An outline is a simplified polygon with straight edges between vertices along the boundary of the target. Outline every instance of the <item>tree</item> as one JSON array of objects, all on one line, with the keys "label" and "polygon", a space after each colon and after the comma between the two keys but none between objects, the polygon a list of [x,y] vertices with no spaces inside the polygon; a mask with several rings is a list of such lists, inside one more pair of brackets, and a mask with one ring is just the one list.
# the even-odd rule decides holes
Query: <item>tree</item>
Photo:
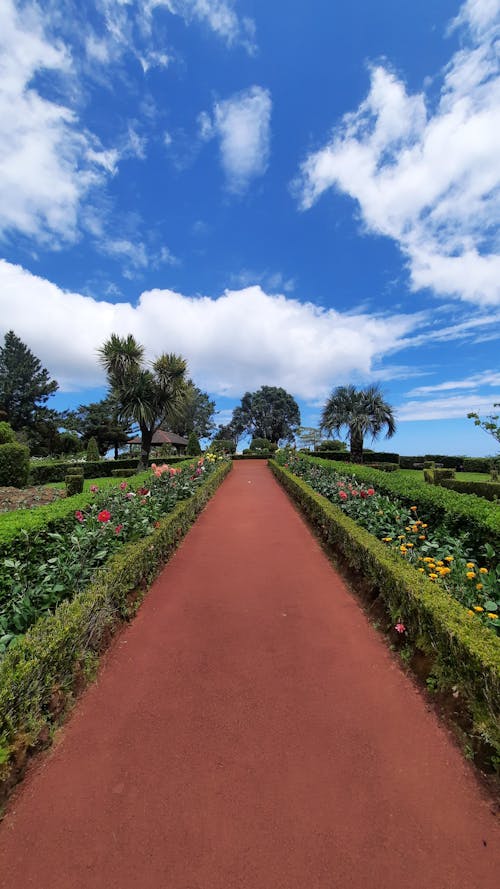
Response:
[{"label": "tree", "polygon": [[194,456],[198,456],[201,455],[201,450],[199,442],[196,434],[192,431],[189,435],[187,447],[187,454]]},{"label": "tree", "polygon": [[114,333],[99,350],[100,360],[106,371],[112,394],[119,406],[118,413],[119,418],[130,418],[139,425],[141,436],[141,456],[139,468],[147,468],[154,433],[165,423],[173,421],[182,409],[186,386],[186,362],[182,357],[174,354],[162,354],[148,367],[144,365],[144,347],[137,342],[131,333],[123,338]]},{"label": "tree", "polygon": [[[481,419],[476,412],[469,412],[466,417],[474,419],[475,425],[480,427],[489,434],[493,436],[497,443],[500,443],[500,426],[499,422],[500,416],[499,414],[494,414],[488,415],[485,419]],[[494,403],[492,408],[500,407],[500,403]]]},{"label": "tree", "polygon": [[104,456],[110,448],[114,448],[114,455],[116,460],[119,447],[127,444],[131,430],[130,418],[119,419],[119,406],[114,398],[110,395],[103,400],[85,405],[80,405],[76,411],[69,411],[65,413],[62,425],[67,429],[76,431],[80,434],[83,445],[87,445],[91,437],[96,439],[100,456]]},{"label": "tree", "polygon": [[192,380],[188,380],[186,385],[184,401],[179,411],[179,416],[171,421],[171,431],[188,438],[192,432],[199,439],[211,437],[216,429],[216,425],[213,419],[216,408],[215,402],[210,399],[209,395],[198,388]]},{"label": "tree", "polygon": [[48,398],[58,390],[58,383],[50,378],[49,371],[43,367],[40,361],[12,330],[5,335],[4,344],[0,349],[0,411],[16,432],[26,431],[28,438],[31,429],[44,419],[43,410]]},{"label": "tree", "polygon": [[234,409],[230,425],[234,428],[235,434],[244,432],[256,437],[264,438],[276,444],[281,440],[292,441],[300,424],[300,410],[294,398],[282,388],[267,386],[263,386],[256,393],[245,393],[241,401],[241,405]]},{"label": "tree", "polygon": [[333,391],[324,407],[321,418],[321,428],[326,430],[330,433],[340,433],[342,429],[346,427],[350,444],[351,458],[353,462],[362,463],[364,437],[369,433],[374,440],[380,435],[384,428],[388,429],[385,437],[389,438],[393,436],[396,430],[395,418],[391,407],[383,398],[381,391],[378,386],[371,386],[365,389],[358,389],[352,385],[338,387]]}]

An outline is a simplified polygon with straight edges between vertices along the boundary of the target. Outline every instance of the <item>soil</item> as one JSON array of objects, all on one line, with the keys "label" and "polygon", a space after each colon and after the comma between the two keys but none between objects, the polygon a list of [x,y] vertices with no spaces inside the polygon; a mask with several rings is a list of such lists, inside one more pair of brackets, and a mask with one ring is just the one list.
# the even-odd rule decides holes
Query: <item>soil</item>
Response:
[{"label": "soil", "polygon": [[66,495],[65,488],[60,489],[56,488],[41,486],[34,486],[25,488],[5,487],[0,487],[0,513],[23,509],[28,509],[34,507],[48,504],[60,499]]},{"label": "soil", "polygon": [[464,759],[377,632],[263,461],[238,463],[153,586],[133,623],[126,627],[105,658],[97,682],[85,692],[51,752],[44,755],[12,799],[0,830],[0,880],[8,889],[160,889],[379,889],[497,889],[500,866],[500,827],[487,798]]}]

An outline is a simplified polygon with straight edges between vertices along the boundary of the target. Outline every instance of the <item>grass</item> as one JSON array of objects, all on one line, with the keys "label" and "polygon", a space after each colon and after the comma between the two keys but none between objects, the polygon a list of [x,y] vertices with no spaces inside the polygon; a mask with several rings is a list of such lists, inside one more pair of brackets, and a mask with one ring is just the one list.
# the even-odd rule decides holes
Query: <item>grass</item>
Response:
[{"label": "grass", "polygon": [[[486,482],[491,481],[490,473],[457,472],[455,476],[457,480],[468,481]],[[415,481],[420,481],[424,484],[423,470],[407,469],[399,469],[394,473],[397,477]]]}]

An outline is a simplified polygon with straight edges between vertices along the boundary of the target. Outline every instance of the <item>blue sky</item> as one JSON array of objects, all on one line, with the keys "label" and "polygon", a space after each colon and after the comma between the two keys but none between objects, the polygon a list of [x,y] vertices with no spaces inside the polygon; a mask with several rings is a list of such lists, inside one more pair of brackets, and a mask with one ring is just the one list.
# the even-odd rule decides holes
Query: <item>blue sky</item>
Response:
[{"label": "blue sky", "polygon": [[378,382],[398,415],[398,433],[387,447],[403,453],[494,453],[495,442],[465,417],[471,409],[486,415],[500,399],[500,265],[499,242],[500,160],[499,0],[444,0],[409,5],[398,0],[352,0],[348,3],[253,0],[43,0],[38,4],[2,0],[0,18],[0,335],[13,328],[61,384],[53,404],[60,409],[102,397],[104,381],[95,352],[111,332],[134,333],[151,357],[168,350],[185,355],[195,382],[215,398],[224,422],[243,393],[265,384],[283,386],[299,400],[304,425],[316,425],[326,396],[337,384]]}]

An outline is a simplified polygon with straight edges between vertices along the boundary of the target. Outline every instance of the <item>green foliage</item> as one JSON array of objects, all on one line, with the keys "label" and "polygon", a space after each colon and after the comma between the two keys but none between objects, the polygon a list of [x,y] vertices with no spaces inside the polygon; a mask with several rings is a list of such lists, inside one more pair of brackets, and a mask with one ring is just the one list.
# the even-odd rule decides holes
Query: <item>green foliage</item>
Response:
[{"label": "green foliage", "polygon": [[104,456],[111,447],[115,449],[115,460],[118,455],[118,449],[127,443],[131,429],[128,417],[120,420],[118,416],[119,406],[114,398],[109,396],[99,402],[95,402],[88,405],[80,405],[76,411],[68,411],[64,413],[61,423],[66,429],[78,432],[81,437],[82,445],[86,444],[91,438],[95,438],[98,448],[98,453],[94,459]]},{"label": "green foliage", "polygon": [[254,393],[246,392],[241,401],[241,405],[234,409],[232,419],[229,426],[232,431],[231,437],[236,441],[244,433],[257,437],[266,439],[277,444],[280,440],[292,442],[300,426],[300,410],[294,398],[281,387],[263,386]]},{"label": "green foliage", "polygon": [[229,439],[226,440],[222,439],[215,439],[212,443],[210,447],[210,452],[217,454],[234,454],[236,450],[236,446],[235,442]]},{"label": "green foliage", "polygon": [[58,388],[57,381],[51,381],[49,373],[26,345],[11,330],[5,335],[4,344],[0,349],[0,409],[5,412],[8,421],[15,431],[28,430],[34,426],[37,413]]},{"label": "green foliage", "polygon": [[468,481],[457,479],[445,479],[440,484],[444,487],[462,494],[475,495],[486,499],[490,501],[500,500],[500,483],[494,481],[488,482],[472,481]]},{"label": "green foliage", "polygon": [[434,470],[431,468],[424,468],[423,472],[424,474],[424,481],[428,484],[434,484]]},{"label": "green foliage", "polygon": [[16,441],[15,433],[10,424],[4,421],[0,421],[0,445],[11,443]]},{"label": "green foliage", "polygon": [[83,474],[68,474],[65,478],[66,489],[67,497],[72,497],[83,492],[84,480]]},{"label": "green foliage", "polygon": [[424,460],[423,464],[423,468],[426,469],[432,469],[432,471],[435,467],[435,461],[433,460]]},{"label": "green foliage", "polygon": [[363,390],[351,385],[337,387],[332,393],[324,406],[321,418],[321,428],[326,430],[330,433],[340,433],[343,428],[347,429],[353,462],[363,463],[363,441],[366,436],[371,435],[374,440],[386,429],[385,437],[390,438],[395,434],[396,425],[392,409],[384,399],[379,386],[371,386]]},{"label": "green foliage", "polygon": [[86,455],[86,460],[89,462],[95,462],[99,461],[100,454],[97,441],[95,437],[90,437],[87,444]]},{"label": "green foliage", "polygon": [[433,476],[434,484],[439,485],[445,480],[455,479],[455,470],[451,469],[443,468],[434,468],[433,472]]},{"label": "green foliage", "polygon": [[277,444],[266,439],[258,436],[252,438],[249,449],[252,452],[275,452],[277,449]]},{"label": "green foliage", "polygon": [[131,477],[135,475],[135,469],[115,469],[111,471],[111,476],[117,478],[126,478]]},{"label": "green foliage", "polygon": [[489,473],[492,467],[495,466],[495,461],[491,458],[484,458],[474,457],[476,458],[465,457],[463,460],[463,471],[483,473]]},{"label": "green foliage", "polygon": [[0,486],[9,486],[21,488],[25,486],[28,480],[29,468],[29,451],[27,447],[16,442],[0,444]]},{"label": "green foliage", "polygon": [[201,450],[199,442],[195,432],[191,431],[189,435],[187,447],[187,453],[190,455],[197,456],[201,455]]},{"label": "green foliage", "polygon": [[[103,478],[112,476],[114,469],[137,469],[138,461],[136,456],[135,458],[101,461],[93,463],[87,462],[75,464],[64,462],[40,462],[32,463],[30,469],[30,483],[34,485],[40,485],[55,482],[62,481],[70,468],[76,466],[82,468],[85,478]],[[168,458],[170,463],[182,462],[186,457],[174,455]],[[154,462],[151,458],[148,462],[150,466]]]},{"label": "green foliage", "polygon": [[[51,705],[55,688],[68,695],[81,684],[81,677],[89,673],[89,665],[95,664],[95,656],[105,648],[119,621],[133,616],[147,587],[170,556],[198,514],[220,484],[231,467],[231,463],[222,463],[196,490],[192,497],[177,504],[171,513],[159,521],[158,527],[144,539],[124,545],[97,575],[92,585],[73,599],[60,604],[54,613],[40,619],[17,644],[10,649],[0,663],[0,747],[10,755],[34,747],[45,725],[51,727],[56,719]],[[7,789],[9,769],[4,767],[1,774]]]},{"label": "green foliage", "polygon": [[399,470],[399,463],[383,462],[365,463],[365,465],[378,470],[385,472],[393,472]]},{"label": "green foliage", "polygon": [[[351,567],[361,575],[364,583],[381,595],[391,616],[397,615],[404,622],[410,639],[435,657],[435,666],[449,687],[460,690],[461,698],[477,725],[477,711],[481,710],[482,718],[478,731],[486,732],[490,743],[500,752],[500,639],[493,633],[487,630],[456,601],[409,565],[399,558],[380,541],[319,494],[315,493],[306,482],[293,476],[287,469],[272,461],[270,465],[277,478],[299,505],[328,546],[343,556]],[[395,477],[377,473],[378,477],[390,484]],[[447,492],[434,488],[439,494],[452,496]],[[367,474],[376,470],[365,470]]]},{"label": "green foliage", "polygon": [[192,432],[196,439],[208,438],[213,435],[216,425],[213,418],[216,410],[216,404],[208,395],[197,387],[191,379],[187,381],[183,400],[176,413],[171,419],[169,428],[173,432],[188,438]]},{"label": "green foliage", "polygon": [[[475,426],[478,426],[493,437],[497,443],[500,443],[500,422],[499,424],[500,414],[491,414],[485,418],[481,419],[477,413],[469,412],[466,417],[474,419]],[[494,403],[493,407],[500,407],[500,403]]]},{"label": "green foliage", "polygon": [[346,451],[346,443],[338,439],[327,439],[322,441],[315,447],[315,451],[322,452],[322,451],[333,452],[339,451],[343,452]]}]

